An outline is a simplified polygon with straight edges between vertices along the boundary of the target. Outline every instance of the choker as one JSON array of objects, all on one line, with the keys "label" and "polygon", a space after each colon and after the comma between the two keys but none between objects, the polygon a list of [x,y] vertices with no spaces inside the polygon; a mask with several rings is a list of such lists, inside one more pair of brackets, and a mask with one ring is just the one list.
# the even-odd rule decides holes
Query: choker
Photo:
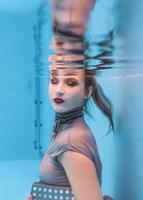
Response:
[{"label": "choker", "polygon": [[78,107],[66,112],[61,113],[57,112],[56,112],[54,125],[53,128],[53,133],[51,139],[51,140],[57,136],[59,128],[61,124],[69,124],[73,122],[75,120],[81,117],[83,117],[84,113],[83,115],[83,105],[79,107]]}]

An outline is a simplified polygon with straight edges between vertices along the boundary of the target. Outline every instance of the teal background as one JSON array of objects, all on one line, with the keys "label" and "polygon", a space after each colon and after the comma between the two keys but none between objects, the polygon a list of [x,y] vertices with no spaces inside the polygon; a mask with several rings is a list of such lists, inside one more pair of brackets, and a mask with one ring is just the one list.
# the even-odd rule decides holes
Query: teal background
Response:
[{"label": "teal background", "polygon": [[[9,200],[7,199],[15,200],[26,199],[26,195],[30,193],[31,183],[38,179],[38,173],[40,161],[39,153],[44,153],[48,146],[51,133],[54,116],[48,97],[48,63],[47,58],[51,51],[49,47],[52,35],[50,25],[51,21],[50,16],[51,12],[49,2],[37,0],[16,0],[10,1],[4,0],[0,0],[0,181],[0,199]],[[128,6],[128,1],[109,1],[97,1],[96,7],[90,17],[88,29],[86,37],[94,41],[97,35],[103,34],[113,29],[115,30],[116,36],[115,43],[118,48],[113,52],[116,59],[115,70],[109,70],[97,78],[103,88],[105,93],[112,101],[114,109],[115,134],[105,135],[108,128],[108,121],[98,109],[93,105],[92,100],[89,104],[90,111],[94,116],[94,120],[86,115],[85,118],[93,131],[97,142],[103,166],[103,179],[102,190],[103,194],[109,194],[116,200],[143,200],[143,194],[142,190],[143,182],[143,175],[142,171],[143,161],[143,150],[142,152],[143,140],[142,132],[143,126],[142,120],[143,108],[142,104],[143,94],[142,89],[143,85],[142,60],[142,22],[141,18],[142,12],[142,2]],[[128,61],[128,57],[133,59]]]}]

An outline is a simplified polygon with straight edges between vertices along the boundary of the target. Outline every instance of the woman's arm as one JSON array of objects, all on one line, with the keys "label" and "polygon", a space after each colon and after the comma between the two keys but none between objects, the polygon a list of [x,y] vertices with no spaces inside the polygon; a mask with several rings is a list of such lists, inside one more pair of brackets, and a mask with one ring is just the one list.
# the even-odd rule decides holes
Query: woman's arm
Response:
[{"label": "woman's arm", "polygon": [[58,160],[62,165],[64,168],[72,188],[72,190],[76,199],[77,200],[103,200],[101,192],[100,187],[97,176],[96,169],[92,161],[87,157],[82,154],[76,152],[70,151],[66,151],[66,152],[58,156]]}]

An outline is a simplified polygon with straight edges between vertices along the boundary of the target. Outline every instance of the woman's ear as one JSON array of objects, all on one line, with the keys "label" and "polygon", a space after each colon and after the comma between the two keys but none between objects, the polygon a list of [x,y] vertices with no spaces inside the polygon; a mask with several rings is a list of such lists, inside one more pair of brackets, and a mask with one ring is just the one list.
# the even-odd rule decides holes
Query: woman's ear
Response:
[{"label": "woman's ear", "polygon": [[84,99],[88,99],[92,94],[93,90],[93,86],[88,86],[87,90],[86,88]]}]

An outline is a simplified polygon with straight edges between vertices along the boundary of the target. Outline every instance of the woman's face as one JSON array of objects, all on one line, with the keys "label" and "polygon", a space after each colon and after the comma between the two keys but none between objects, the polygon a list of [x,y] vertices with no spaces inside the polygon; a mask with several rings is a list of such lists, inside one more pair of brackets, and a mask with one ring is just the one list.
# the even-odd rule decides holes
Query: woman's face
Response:
[{"label": "woman's face", "polygon": [[65,112],[80,106],[81,105],[83,105],[86,98],[85,92],[84,75],[84,71],[81,69],[55,69],[57,70],[51,69],[50,75],[49,92],[49,96],[53,107],[56,112]]}]

